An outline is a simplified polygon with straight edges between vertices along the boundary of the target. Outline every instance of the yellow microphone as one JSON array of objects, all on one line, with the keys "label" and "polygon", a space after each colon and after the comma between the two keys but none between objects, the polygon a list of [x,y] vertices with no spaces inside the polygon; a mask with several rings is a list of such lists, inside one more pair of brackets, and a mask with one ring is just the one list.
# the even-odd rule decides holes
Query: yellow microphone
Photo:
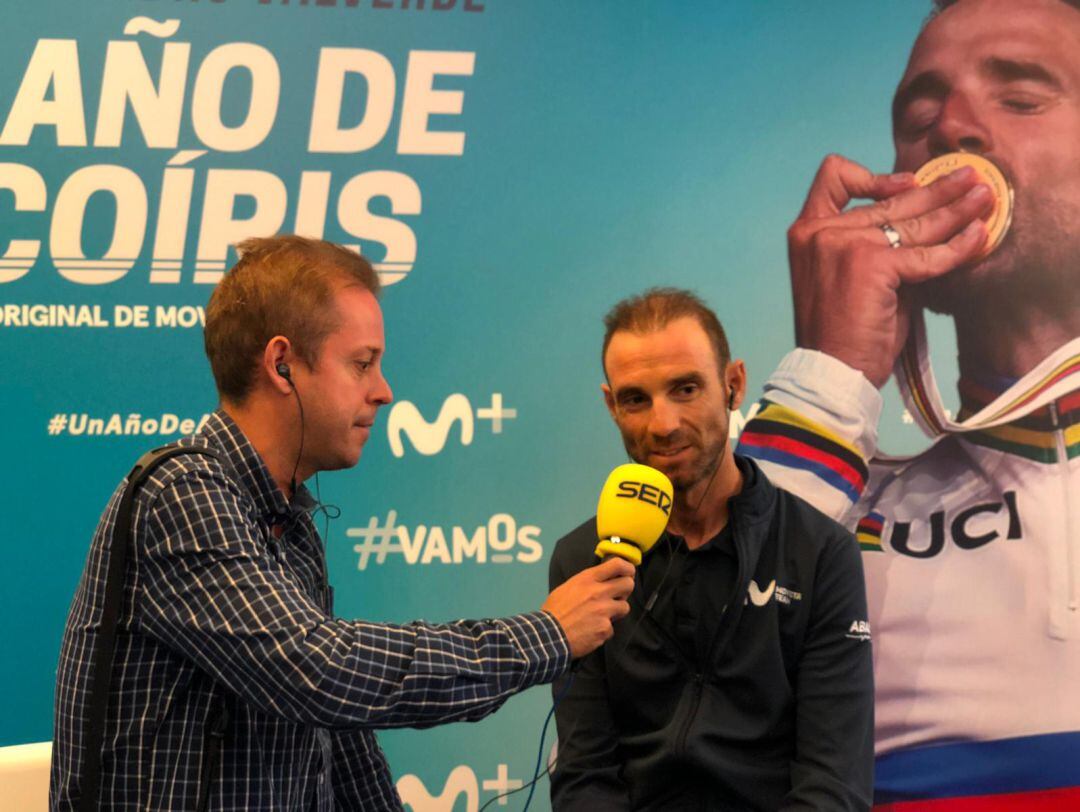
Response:
[{"label": "yellow microphone", "polygon": [[673,504],[673,486],[667,476],[655,468],[639,464],[625,464],[613,469],[601,491],[597,511],[597,527],[599,539],[595,552],[602,559],[612,556],[618,556],[639,567],[643,555],[649,551],[667,526]]}]

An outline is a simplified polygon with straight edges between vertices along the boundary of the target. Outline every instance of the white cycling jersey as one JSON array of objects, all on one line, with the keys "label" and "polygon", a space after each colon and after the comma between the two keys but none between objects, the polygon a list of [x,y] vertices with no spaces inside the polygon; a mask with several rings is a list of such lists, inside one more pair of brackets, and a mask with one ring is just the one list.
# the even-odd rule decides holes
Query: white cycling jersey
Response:
[{"label": "white cycling jersey", "polygon": [[[875,458],[881,396],[863,375],[828,355],[795,349],[768,380],[760,408],[740,437],[740,452],[757,459],[773,482],[795,493],[856,531],[862,549],[874,643],[876,702],[877,802],[903,808],[947,808],[950,800],[964,799],[964,809],[1049,808],[1080,809],[1080,386],[1062,395],[1060,384],[1046,405],[1013,421],[979,430],[945,435],[920,455],[904,459]],[[960,390],[968,413],[979,411],[997,392],[963,381]],[[1064,353],[1055,369],[1077,370],[1080,359]]]}]

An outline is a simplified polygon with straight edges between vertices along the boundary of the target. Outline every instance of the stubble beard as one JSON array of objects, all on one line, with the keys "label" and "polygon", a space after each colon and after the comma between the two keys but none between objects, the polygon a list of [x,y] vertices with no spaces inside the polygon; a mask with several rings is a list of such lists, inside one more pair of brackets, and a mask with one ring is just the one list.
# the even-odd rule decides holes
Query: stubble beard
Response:
[{"label": "stubble beard", "polygon": [[1052,316],[1066,316],[1080,311],[1080,206],[1017,190],[1013,222],[1001,245],[987,258],[975,264],[958,268],[919,286],[920,300],[933,312],[976,321],[988,321],[1025,307]]},{"label": "stubble beard", "polygon": [[683,496],[699,484],[712,479],[720,467],[727,444],[726,433],[722,439],[703,449],[696,445],[691,447],[699,450],[698,458],[684,475],[670,474],[658,466],[651,466],[648,454],[630,438],[624,436],[623,440],[628,456],[638,463],[655,467],[671,479],[675,494]]}]

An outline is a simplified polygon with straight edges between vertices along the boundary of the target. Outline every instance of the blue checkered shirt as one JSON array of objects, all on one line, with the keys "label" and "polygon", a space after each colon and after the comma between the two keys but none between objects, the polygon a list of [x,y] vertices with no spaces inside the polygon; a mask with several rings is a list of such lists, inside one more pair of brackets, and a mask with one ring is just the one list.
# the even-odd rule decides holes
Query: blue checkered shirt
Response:
[{"label": "blue checkered shirt", "polygon": [[[335,619],[326,606],[323,547],[309,514],[312,501],[303,488],[289,504],[252,446],[226,413],[214,413],[202,431],[182,443],[217,448],[227,463],[201,455],[184,455],[163,462],[135,498],[133,548],[128,566],[107,715],[99,808],[113,810],[195,810],[202,780],[210,780],[210,810],[402,809],[402,805],[373,729],[479,719],[495,711],[509,696],[532,685],[551,681],[569,666],[569,649],[563,632],[552,616],[537,612],[496,620],[394,625]],[[111,534],[124,483],[119,485],[100,520],[66,625],[58,666],[50,808],[72,810],[79,799],[84,728],[89,692],[91,655],[100,619],[107,561],[102,544]],[[215,775],[200,776],[212,710],[223,701],[231,717]]]}]

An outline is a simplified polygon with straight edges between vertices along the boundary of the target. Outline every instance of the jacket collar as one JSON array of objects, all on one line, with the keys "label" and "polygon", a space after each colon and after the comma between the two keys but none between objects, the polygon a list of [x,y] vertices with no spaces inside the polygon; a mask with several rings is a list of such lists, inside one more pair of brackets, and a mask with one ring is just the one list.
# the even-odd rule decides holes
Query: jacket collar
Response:
[{"label": "jacket collar", "polygon": [[734,521],[745,527],[759,524],[768,521],[775,507],[776,489],[764,474],[753,459],[734,453],[734,459],[743,477],[743,488],[729,500],[730,515]]},{"label": "jacket collar", "polygon": [[273,522],[290,517],[297,512],[310,510],[316,503],[305,486],[300,485],[293,499],[289,501],[273,479],[264,461],[233,419],[224,410],[218,409],[213,412],[197,435],[224,452],[233,472],[239,483],[253,498],[262,517]]}]

